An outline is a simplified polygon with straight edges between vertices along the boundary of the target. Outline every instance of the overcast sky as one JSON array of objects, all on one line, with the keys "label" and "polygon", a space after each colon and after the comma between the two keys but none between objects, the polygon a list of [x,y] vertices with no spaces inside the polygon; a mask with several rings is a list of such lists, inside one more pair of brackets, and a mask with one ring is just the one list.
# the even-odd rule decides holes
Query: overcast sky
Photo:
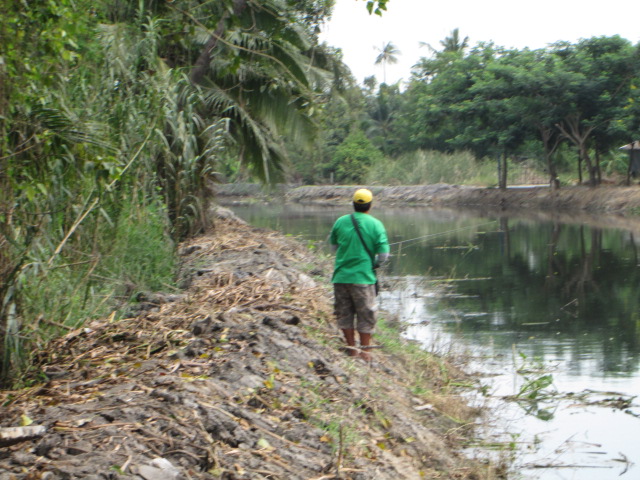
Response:
[{"label": "overcast sky", "polygon": [[357,81],[361,83],[366,76],[374,75],[383,82],[383,67],[374,63],[384,43],[391,42],[400,50],[399,63],[386,66],[386,81],[390,84],[402,79],[408,80],[411,68],[420,57],[429,55],[428,49],[419,47],[419,42],[426,42],[439,50],[441,40],[450,35],[452,30],[459,28],[461,38],[468,37],[471,46],[481,42],[493,41],[498,46],[521,48],[541,48],[560,40],[575,42],[584,37],[620,35],[635,44],[640,42],[640,0],[538,0],[534,2],[518,2],[514,0],[390,0],[382,17],[368,14],[365,0],[336,0],[332,20],[325,26],[321,38],[329,44],[342,49],[345,63],[350,67]]}]

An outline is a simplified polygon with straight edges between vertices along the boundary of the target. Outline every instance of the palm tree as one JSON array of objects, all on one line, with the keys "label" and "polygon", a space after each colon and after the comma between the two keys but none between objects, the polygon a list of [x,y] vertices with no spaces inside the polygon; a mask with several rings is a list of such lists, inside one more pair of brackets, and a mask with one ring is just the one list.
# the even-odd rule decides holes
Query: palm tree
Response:
[{"label": "palm tree", "polygon": [[[206,116],[227,118],[230,123],[229,131],[238,146],[239,159],[257,176],[268,182],[277,180],[285,158],[285,153],[280,139],[284,136],[300,139],[310,137],[313,127],[309,114],[316,92],[329,90],[336,69],[329,53],[320,48],[306,29],[296,27],[296,11],[283,8],[281,2],[274,0],[255,2],[244,0],[233,0],[232,7],[223,13],[201,48],[201,52],[190,74],[191,83],[201,89],[206,99]],[[202,6],[197,12],[202,21],[195,19],[194,23],[201,27],[209,13]],[[216,9],[216,2],[209,2],[207,8]]]},{"label": "palm tree", "polygon": [[396,64],[398,60],[397,56],[402,54],[392,42],[388,42],[383,45],[381,49],[373,47],[380,52],[375,61],[376,65],[382,64],[383,68],[383,82],[386,83],[386,64]]},{"label": "palm tree", "polygon": [[450,36],[446,37],[440,43],[443,48],[443,52],[453,52],[462,53],[468,46],[469,37],[468,36],[461,40],[460,39],[459,29],[457,28],[451,32]]},{"label": "palm tree", "polygon": [[466,48],[468,48],[469,37],[468,36],[461,40],[460,39],[459,28],[452,30],[451,34],[443,40],[438,41],[443,48],[443,50],[439,51],[428,43],[423,42],[419,42],[419,45],[427,47],[430,51],[433,54],[437,57],[445,53],[463,53]]},{"label": "palm tree", "polygon": [[448,65],[454,59],[459,57],[462,58],[466,49],[468,48],[469,37],[465,37],[461,41],[458,27],[456,28],[444,40],[438,41],[443,50],[438,50],[428,43],[423,42],[419,42],[420,46],[427,47],[431,55],[428,57],[422,57],[412,69],[412,73],[418,78],[427,79],[431,78]]}]

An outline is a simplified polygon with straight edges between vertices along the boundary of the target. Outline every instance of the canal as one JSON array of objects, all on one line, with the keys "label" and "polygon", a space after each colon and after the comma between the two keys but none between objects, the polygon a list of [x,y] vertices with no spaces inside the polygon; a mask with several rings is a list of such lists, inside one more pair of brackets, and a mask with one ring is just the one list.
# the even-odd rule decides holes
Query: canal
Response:
[{"label": "canal", "polygon": [[[406,335],[435,353],[464,356],[468,369],[480,377],[478,392],[469,400],[489,408],[479,430],[481,439],[469,454],[509,457],[514,461],[517,478],[545,480],[605,480],[617,478],[640,479],[640,406],[636,396],[640,391],[640,272],[638,253],[639,240],[628,230],[595,228],[582,223],[567,223],[485,215],[471,212],[414,208],[375,208],[371,213],[384,222],[388,232],[393,257],[380,275],[384,287],[379,306],[408,324]],[[301,237],[313,247],[329,252],[324,242],[334,220],[342,214],[350,213],[349,208],[288,205],[255,205],[232,207],[239,216],[254,225]]]}]

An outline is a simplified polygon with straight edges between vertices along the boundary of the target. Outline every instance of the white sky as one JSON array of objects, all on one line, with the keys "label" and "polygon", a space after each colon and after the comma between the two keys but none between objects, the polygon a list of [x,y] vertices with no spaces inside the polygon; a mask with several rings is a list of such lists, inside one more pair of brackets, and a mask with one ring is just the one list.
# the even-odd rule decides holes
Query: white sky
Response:
[{"label": "white sky", "polygon": [[383,67],[374,63],[383,44],[391,41],[400,51],[397,65],[386,65],[386,81],[390,84],[402,79],[409,80],[411,67],[422,57],[430,55],[428,49],[419,46],[419,42],[425,42],[440,50],[440,42],[458,27],[461,38],[469,37],[469,45],[473,46],[480,42],[492,41],[499,46],[518,48],[541,48],[560,40],[575,42],[584,37],[620,35],[635,44],[640,43],[640,0],[538,0],[534,2],[519,2],[515,0],[390,0],[382,17],[368,14],[365,0],[336,0],[332,18],[324,28],[321,38],[329,44],[342,49],[345,61],[360,84],[366,76],[375,75],[381,83],[383,79]]}]

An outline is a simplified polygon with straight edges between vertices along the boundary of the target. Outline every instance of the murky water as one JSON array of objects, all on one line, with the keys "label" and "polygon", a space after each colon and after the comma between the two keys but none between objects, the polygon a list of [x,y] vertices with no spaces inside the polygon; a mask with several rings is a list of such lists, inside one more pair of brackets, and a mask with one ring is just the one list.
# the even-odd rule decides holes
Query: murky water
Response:
[{"label": "murky water", "polygon": [[[545,480],[605,480],[617,478],[640,479],[640,401],[634,397],[640,393],[640,271],[637,240],[630,231],[510,218],[479,217],[475,214],[418,208],[404,209],[377,209],[372,213],[386,224],[392,246],[392,260],[380,277],[387,286],[380,297],[381,307],[411,324],[406,334],[422,343],[426,349],[439,353],[463,353],[473,358],[469,366],[483,375],[484,396],[476,400],[491,406],[492,417],[485,419],[484,445],[493,444],[496,457],[515,456],[518,473],[522,478]],[[340,208],[260,205],[233,209],[252,224],[302,236],[311,242],[324,242],[335,218],[350,211]],[[516,396],[518,401],[503,401],[506,396]]]}]

